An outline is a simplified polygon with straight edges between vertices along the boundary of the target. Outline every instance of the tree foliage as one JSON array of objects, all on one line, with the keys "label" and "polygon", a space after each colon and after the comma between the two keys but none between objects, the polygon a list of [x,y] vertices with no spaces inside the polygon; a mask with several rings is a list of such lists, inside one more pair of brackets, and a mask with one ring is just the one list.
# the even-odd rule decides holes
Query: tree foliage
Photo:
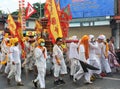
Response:
[{"label": "tree foliage", "polygon": [[[45,3],[41,4],[41,8],[40,5],[40,3],[35,3],[33,4],[34,10],[35,8],[37,12],[30,17],[39,18],[41,14],[41,18],[42,17],[44,16],[44,7]],[[41,9],[41,13],[40,12]]]},{"label": "tree foliage", "polygon": [[0,16],[2,14],[2,10],[0,10]]},{"label": "tree foliage", "polygon": [[12,11],[12,15],[18,15],[19,12],[18,11],[14,11],[13,13]]}]

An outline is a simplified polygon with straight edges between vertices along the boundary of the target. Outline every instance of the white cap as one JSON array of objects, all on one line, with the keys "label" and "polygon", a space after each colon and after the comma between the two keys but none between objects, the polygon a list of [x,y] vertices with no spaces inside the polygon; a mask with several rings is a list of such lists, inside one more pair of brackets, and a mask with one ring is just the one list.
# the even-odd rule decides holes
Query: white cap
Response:
[{"label": "white cap", "polygon": [[77,37],[78,36],[72,36],[72,38],[70,39],[74,40],[78,40]]},{"label": "white cap", "polygon": [[106,40],[106,39],[105,35],[100,35],[99,34],[98,39],[105,40]]},{"label": "white cap", "polygon": [[94,39],[94,35],[89,35],[89,36],[90,42],[93,37]]}]

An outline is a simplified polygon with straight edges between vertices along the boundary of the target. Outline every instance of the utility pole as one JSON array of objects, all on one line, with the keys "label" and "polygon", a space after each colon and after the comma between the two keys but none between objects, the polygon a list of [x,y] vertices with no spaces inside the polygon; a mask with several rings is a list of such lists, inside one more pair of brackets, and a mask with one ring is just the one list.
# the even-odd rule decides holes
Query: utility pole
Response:
[{"label": "utility pole", "polygon": [[41,15],[42,15],[41,12],[41,0],[40,0],[40,17],[39,18],[43,17]]}]

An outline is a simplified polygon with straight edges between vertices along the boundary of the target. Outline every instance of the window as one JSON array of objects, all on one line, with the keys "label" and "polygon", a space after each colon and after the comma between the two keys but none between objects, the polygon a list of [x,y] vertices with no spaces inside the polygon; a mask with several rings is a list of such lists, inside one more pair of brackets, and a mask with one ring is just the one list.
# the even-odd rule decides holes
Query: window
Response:
[{"label": "window", "polygon": [[109,21],[95,21],[94,24],[94,26],[98,26],[105,25],[109,25],[110,24]]},{"label": "window", "polygon": [[26,22],[26,27],[29,27],[29,22]]},{"label": "window", "polygon": [[80,23],[70,23],[69,26],[72,27],[80,27]]},{"label": "window", "polygon": [[89,26],[89,22],[84,22],[83,21],[82,26]]}]

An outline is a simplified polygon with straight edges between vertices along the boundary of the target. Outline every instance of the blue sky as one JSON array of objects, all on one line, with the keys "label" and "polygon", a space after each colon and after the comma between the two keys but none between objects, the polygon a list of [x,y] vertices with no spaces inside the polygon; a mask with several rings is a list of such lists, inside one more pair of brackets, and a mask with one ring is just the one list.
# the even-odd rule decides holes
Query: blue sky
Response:
[{"label": "blue sky", "polygon": [[[10,13],[17,10],[19,8],[18,5],[18,1],[20,0],[0,0],[0,10],[1,10],[6,13],[9,13],[10,11]],[[36,2],[40,2],[41,1],[41,3],[43,3],[47,0],[29,0],[25,0],[25,6],[27,6],[27,2],[30,2],[28,3],[32,4]]]}]

